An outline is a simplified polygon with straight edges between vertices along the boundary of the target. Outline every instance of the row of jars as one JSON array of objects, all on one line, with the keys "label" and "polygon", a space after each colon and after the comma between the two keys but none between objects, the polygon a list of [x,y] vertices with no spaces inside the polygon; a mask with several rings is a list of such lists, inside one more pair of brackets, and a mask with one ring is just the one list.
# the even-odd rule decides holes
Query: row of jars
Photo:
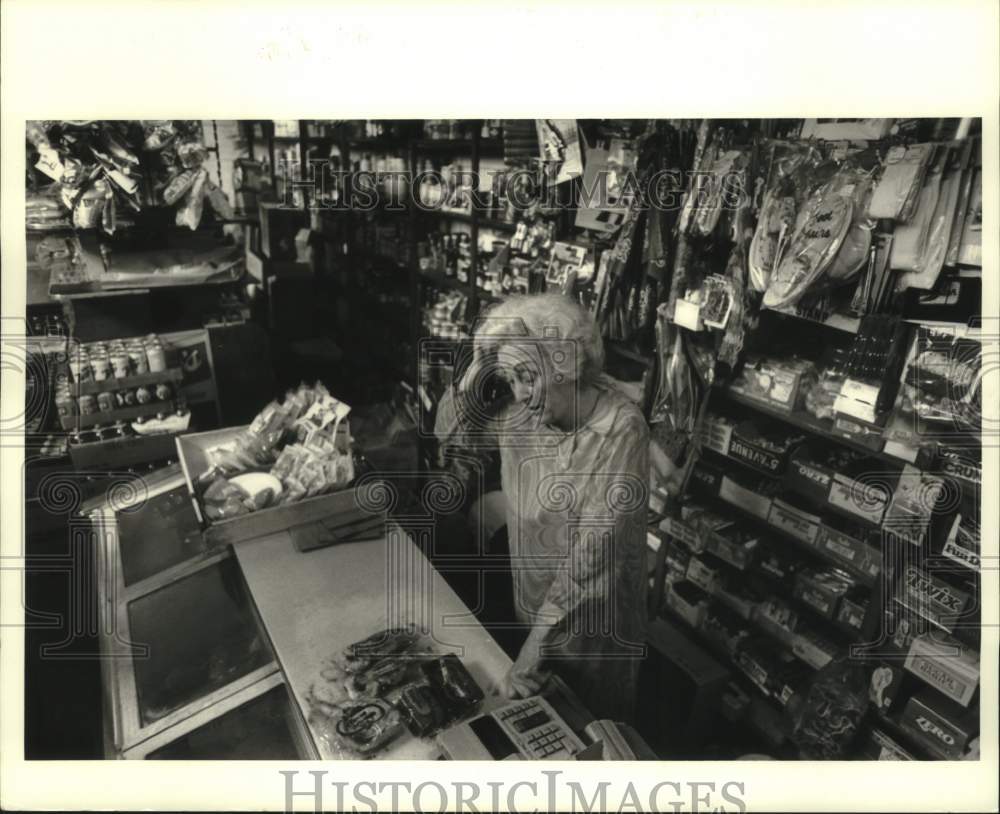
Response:
[{"label": "row of jars", "polygon": [[69,367],[74,382],[101,381],[113,378],[119,379],[151,372],[164,372],[167,368],[166,353],[162,340],[154,333],[146,337],[84,344],[69,349]]},{"label": "row of jars", "polygon": [[173,397],[173,388],[167,383],[103,392],[96,394],[85,394],[74,397],[67,383],[59,383],[57,387],[55,397],[56,408],[60,416],[67,417],[77,415],[90,415],[107,412],[134,406],[167,401]]}]

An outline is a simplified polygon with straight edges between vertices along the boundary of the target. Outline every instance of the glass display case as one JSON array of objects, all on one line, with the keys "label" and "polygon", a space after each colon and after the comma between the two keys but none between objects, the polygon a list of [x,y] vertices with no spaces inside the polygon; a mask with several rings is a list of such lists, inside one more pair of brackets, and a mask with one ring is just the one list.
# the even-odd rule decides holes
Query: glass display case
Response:
[{"label": "glass display case", "polygon": [[202,757],[311,755],[309,745],[294,727],[298,707],[289,704],[281,673],[231,548],[211,549],[205,544],[180,471],[147,489],[136,489],[130,504],[119,500],[93,507],[89,529],[96,553],[100,630],[108,757],[178,759],[203,752]]},{"label": "glass display case", "polygon": [[128,602],[126,606],[128,629],[134,646],[132,667],[136,686],[138,710],[142,725],[147,726],[251,673],[273,661],[268,646],[257,626],[237,562],[229,557]]},{"label": "glass display case", "polygon": [[207,548],[185,485],[181,485],[150,498],[143,504],[133,509],[116,512],[115,518],[119,540],[119,554],[124,585],[129,586],[205,553]]},{"label": "glass display case", "polygon": [[129,759],[164,760],[274,760],[315,759],[315,752],[311,750],[305,728],[280,674],[275,674],[254,685],[254,696],[239,703],[225,702],[211,711],[215,717],[198,716],[194,726],[178,736],[170,730],[148,739],[124,755]]}]

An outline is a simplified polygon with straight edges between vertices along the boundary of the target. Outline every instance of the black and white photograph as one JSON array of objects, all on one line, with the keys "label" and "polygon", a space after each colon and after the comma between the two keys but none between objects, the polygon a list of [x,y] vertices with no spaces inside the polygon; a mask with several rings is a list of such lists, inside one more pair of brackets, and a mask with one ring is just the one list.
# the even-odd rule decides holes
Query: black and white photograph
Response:
[{"label": "black and white photograph", "polygon": [[[176,808],[160,778],[222,767],[270,779],[257,810],[746,810],[866,808],[863,798],[808,786],[818,770],[901,790],[938,770],[996,772],[996,479],[997,365],[995,112],[927,98],[921,115],[818,118],[815,104],[775,115],[684,115],[691,107],[641,96],[638,116],[552,103],[550,119],[517,114],[507,99],[489,113],[489,95],[421,109],[420,96],[371,117],[345,115],[334,85],[312,85],[309,118],[292,118],[278,99],[270,119],[233,115],[231,103],[156,104],[164,78],[146,73],[141,106],[76,103],[63,108],[33,104],[4,125],[3,391],[4,519],[4,702],[20,710],[3,732],[5,757],[34,772],[46,765],[142,772],[142,789],[105,784],[106,808]],[[539,80],[545,86],[591,81],[584,55]],[[794,778],[803,791],[757,798],[765,776]],[[839,100],[830,113],[880,112]],[[996,810],[996,790],[976,789],[985,808]],[[603,82],[629,84],[624,62]],[[227,800],[221,778],[204,807]],[[923,805],[950,808],[941,787]],[[476,115],[433,119],[442,108]]]}]

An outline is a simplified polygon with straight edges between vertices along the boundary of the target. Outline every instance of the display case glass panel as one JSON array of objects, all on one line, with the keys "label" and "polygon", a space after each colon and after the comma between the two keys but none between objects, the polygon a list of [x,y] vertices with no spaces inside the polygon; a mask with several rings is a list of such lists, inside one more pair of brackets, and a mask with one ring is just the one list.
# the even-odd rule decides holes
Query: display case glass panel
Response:
[{"label": "display case glass panel", "polygon": [[243,578],[234,559],[226,558],[130,602],[127,609],[131,641],[138,649],[145,645],[145,653],[137,652],[133,659],[137,699],[142,726],[147,726],[180,708],[223,687],[272,661],[272,655],[258,628]]},{"label": "display case glass panel", "polygon": [[300,759],[293,732],[294,722],[290,699],[284,685],[278,685],[260,696],[232,710],[150,753],[146,759],[151,760],[269,760]]},{"label": "display case glass panel", "polygon": [[206,546],[186,486],[182,485],[151,498],[137,508],[116,512],[116,518],[124,584],[129,586],[204,553]]}]

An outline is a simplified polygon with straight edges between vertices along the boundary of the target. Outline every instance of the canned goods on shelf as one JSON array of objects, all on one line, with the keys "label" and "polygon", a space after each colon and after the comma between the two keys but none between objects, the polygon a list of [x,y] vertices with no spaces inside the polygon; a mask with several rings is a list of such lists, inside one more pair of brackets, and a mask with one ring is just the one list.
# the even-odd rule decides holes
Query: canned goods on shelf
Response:
[{"label": "canned goods on shelf", "polygon": [[114,378],[126,378],[129,374],[129,357],[126,351],[122,349],[111,355],[111,362]]},{"label": "canned goods on shelf", "polygon": [[122,392],[122,396],[125,406],[135,406],[137,403],[136,393],[134,389],[127,389]]},{"label": "canned goods on shelf", "polygon": [[107,412],[114,411],[118,405],[114,393],[110,392],[102,392],[97,395],[97,399],[98,407],[101,412]]},{"label": "canned goods on shelf", "polygon": [[103,381],[111,377],[112,369],[109,355],[105,352],[97,352],[89,354],[89,361],[94,380],[99,381]]},{"label": "canned goods on shelf", "polygon": [[172,390],[169,384],[165,383],[161,383],[156,386],[155,393],[156,399],[162,401],[168,400],[172,395]]},{"label": "canned goods on shelf", "polygon": [[149,371],[148,359],[145,347],[141,344],[133,344],[128,347],[129,367],[132,374],[143,374]]},{"label": "canned goods on shelf", "polygon": [[164,350],[161,345],[147,343],[145,347],[149,372],[161,372],[166,370],[166,358]]},{"label": "canned goods on shelf", "polygon": [[141,405],[150,403],[153,399],[153,393],[146,387],[138,387],[135,392],[136,401]]},{"label": "canned goods on shelf", "polygon": [[57,394],[55,401],[58,414],[65,417],[76,415],[78,411],[78,406],[76,400],[66,392],[65,394]]},{"label": "canned goods on shelf", "polygon": [[90,415],[98,412],[98,405],[97,398],[93,395],[83,395],[79,397],[78,404],[78,410],[81,415]]}]

